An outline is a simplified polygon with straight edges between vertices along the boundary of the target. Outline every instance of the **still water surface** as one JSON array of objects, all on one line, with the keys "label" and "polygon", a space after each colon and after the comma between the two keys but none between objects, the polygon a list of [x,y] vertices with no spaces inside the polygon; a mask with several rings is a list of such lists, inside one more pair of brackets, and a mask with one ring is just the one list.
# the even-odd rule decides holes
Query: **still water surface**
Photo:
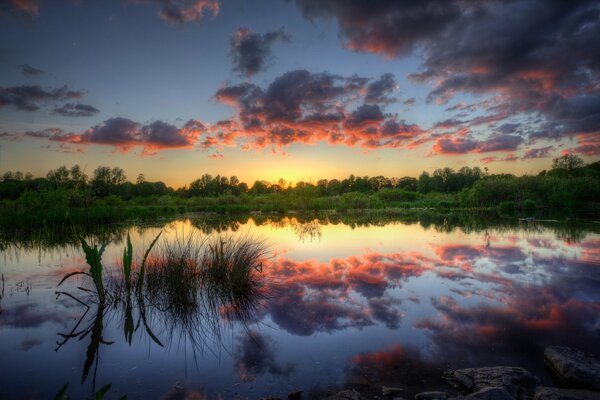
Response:
[{"label": "still water surface", "polygon": [[[74,278],[57,288],[57,284],[68,271],[87,270],[84,255],[74,239],[4,243],[1,256],[0,309],[0,399],[51,399],[66,382],[72,399],[90,396],[93,390],[110,383],[112,387],[107,398],[152,399],[257,398],[303,390],[308,396],[351,385],[398,385],[413,391],[446,387],[440,378],[444,369],[492,365],[525,366],[547,383],[553,383],[544,369],[542,355],[546,344],[569,345],[596,352],[600,341],[600,237],[598,224],[580,225],[518,221],[465,224],[440,220],[431,222],[382,220],[366,222],[288,218],[210,222],[197,217],[148,226],[119,227],[108,233],[110,243],[102,259],[106,268],[116,270],[129,231],[135,252],[142,252],[162,229],[162,240],[172,240],[193,231],[203,235],[225,232],[261,237],[270,245],[261,276],[268,294],[260,299],[244,323],[224,316],[219,321],[194,319],[192,333],[182,325],[160,319],[160,310],[146,309],[149,328],[163,346],[159,346],[144,326],[137,326],[130,343],[126,340],[122,307],[112,307],[99,315],[93,304],[89,309],[66,295],[56,295],[56,290],[86,296],[77,286],[89,287],[89,282]],[[87,333],[66,340],[68,335],[88,328]]]}]

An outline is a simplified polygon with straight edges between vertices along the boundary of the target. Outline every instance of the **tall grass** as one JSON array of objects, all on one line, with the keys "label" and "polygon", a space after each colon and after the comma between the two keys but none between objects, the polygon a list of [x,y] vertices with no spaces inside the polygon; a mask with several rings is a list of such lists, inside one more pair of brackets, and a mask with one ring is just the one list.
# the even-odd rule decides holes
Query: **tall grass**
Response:
[{"label": "tall grass", "polygon": [[[140,263],[135,263],[130,235],[128,233],[122,259],[122,267],[114,274],[105,273],[101,260],[106,246],[90,245],[82,238],[81,243],[89,267],[89,271],[79,271],[68,274],[60,281],[59,285],[72,276],[83,275],[91,278],[95,291],[81,287],[79,289],[95,294],[97,298],[97,313],[93,323],[82,331],[64,335],[65,341],[85,332],[91,339],[83,375],[84,380],[93,361],[97,360],[99,345],[106,342],[101,339],[102,321],[106,312],[123,307],[123,332],[127,343],[131,344],[134,334],[142,326],[150,338],[160,346],[164,346],[154,332],[165,334],[171,339],[178,333],[185,336],[192,344],[195,357],[197,349],[212,348],[204,345],[210,338],[219,340],[222,320],[236,320],[244,324],[252,318],[262,289],[259,277],[266,248],[264,242],[245,236],[228,235],[202,236],[191,233],[157,245],[155,251],[149,255],[161,236],[162,230],[146,250]],[[74,299],[90,309],[89,305],[69,293],[58,292]],[[134,317],[137,309],[137,324]]]}]

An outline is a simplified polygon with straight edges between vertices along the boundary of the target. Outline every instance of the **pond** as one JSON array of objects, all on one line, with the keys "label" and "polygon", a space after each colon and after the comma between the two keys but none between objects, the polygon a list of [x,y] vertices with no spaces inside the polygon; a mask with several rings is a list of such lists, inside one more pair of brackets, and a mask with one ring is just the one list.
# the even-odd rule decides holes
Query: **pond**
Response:
[{"label": "pond", "polygon": [[268,246],[257,277],[264,291],[238,315],[227,314],[224,304],[179,313],[151,304],[136,304],[133,311],[121,303],[101,309],[93,300],[90,281],[77,275],[56,286],[67,273],[89,269],[75,233],[48,234],[1,241],[0,311],[0,399],[29,399],[52,398],[67,383],[70,398],[89,398],[94,391],[110,383],[106,398],[156,399],[255,398],[281,396],[300,389],[307,398],[345,387],[366,387],[379,391],[382,385],[403,386],[409,393],[446,387],[441,375],[445,369],[494,365],[524,366],[548,384],[553,383],[543,364],[543,350],[546,345],[567,345],[594,352],[600,342],[600,225],[596,223],[567,223],[488,218],[484,216],[418,216],[393,219],[361,216],[312,218],[286,217],[249,217],[225,219],[192,216],[158,224],[108,227],[95,233],[108,244],[102,260],[108,273],[117,274],[129,232],[137,261],[160,231],[160,241],[177,241],[194,231],[197,237],[222,234],[262,239]]}]

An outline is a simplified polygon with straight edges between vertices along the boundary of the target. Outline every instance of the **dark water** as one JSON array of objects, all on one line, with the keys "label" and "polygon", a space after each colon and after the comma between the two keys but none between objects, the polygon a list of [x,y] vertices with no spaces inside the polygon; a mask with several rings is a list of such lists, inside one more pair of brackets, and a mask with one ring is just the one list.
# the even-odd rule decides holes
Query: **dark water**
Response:
[{"label": "dark water", "polygon": [[136,329],[129,342],[124,333],[126,314],[122,305],[100,310],[92,304],[89,309],[68,296],[54,294],[58,290],[80,295],[77,286],[90,286],[84,279],[71,279],[57,289],[57,284],[67,272],[88,269],[75,235],[53,234],[2,241],[0,300],[0,399],[50,399],[68,382],[70,398],[84,398],[105,384],[113,385],[105,398],[153,399],[258,398],[269,395],[285,396],[296,389],[314,395],[345,386],[376,387],[390,383],[413,391],[446,387],[440,378],[444,369],[492,365],[523,366],[551,384],[543,365],[543,348],[549,344],[568,345],[595,352],[600,342],[600,225],[512,220],[492,221],[471,216],[466,219],[444,217],[396,220],[369,218],[318,220],[289,218],[226,220],[183,219],[153,226],[114,227],[98,233],[110,242],[102,261],[113,270],[118,267],[127,232],[131,233],[134,249],[140,253],[162,229],[164,241],[194,230],[204,234],[226,231],[261,236],[270,246],[261,278],[268,289],[266,297],[259,299],[243,322],[219,310],[220,319],[199,314],[187,322],[163,317],[166,310],[144,309],[146,323],[140,323],[139,309],[134,310]]}]

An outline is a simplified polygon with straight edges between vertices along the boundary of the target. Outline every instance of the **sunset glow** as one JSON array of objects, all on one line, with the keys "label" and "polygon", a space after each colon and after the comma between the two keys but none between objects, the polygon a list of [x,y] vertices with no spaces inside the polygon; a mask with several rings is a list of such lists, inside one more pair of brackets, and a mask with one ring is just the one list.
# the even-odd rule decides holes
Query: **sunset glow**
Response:
[{"label": "sunset glow", "polygon": [[564,7],[539,1],[507,2],[428,1],[424,3],[367,2],[263,1],[252,4],[239,0],[224,3],[217,0],[84,2],[32,0],[8,0],[0,5],[0,170],[29,172],[38,177],[57,166],[78,164],[90,172],[100,165],[121,166],[131,181],[141,172],[149,179],[180,188],[205,173],[235,176],[250,183],[256,180],[298,182],[360,175],[413,176],[436,168],[486,165],[492,173],[535,174],[549,166],[553,157],[575,153],[591,163],[600,155],[599,95],[596,39],[599,33],[598,6],[595,2],[578,2]]}]

